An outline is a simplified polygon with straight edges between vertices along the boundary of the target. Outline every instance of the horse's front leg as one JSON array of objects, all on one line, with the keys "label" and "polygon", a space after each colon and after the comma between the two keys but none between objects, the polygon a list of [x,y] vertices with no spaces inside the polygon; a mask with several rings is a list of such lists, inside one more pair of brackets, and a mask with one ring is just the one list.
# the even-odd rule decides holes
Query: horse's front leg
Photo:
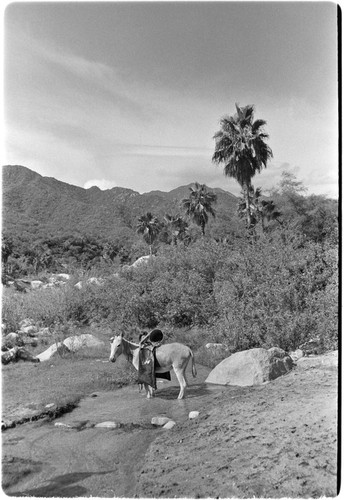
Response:
[{"label": "horse's front leg", "polygon": [[148,400],[149,399],[153,398],[155,394],[154,395],[154,390],[150,385],[145,383],[146,384],[144,384],[147,395]]}]

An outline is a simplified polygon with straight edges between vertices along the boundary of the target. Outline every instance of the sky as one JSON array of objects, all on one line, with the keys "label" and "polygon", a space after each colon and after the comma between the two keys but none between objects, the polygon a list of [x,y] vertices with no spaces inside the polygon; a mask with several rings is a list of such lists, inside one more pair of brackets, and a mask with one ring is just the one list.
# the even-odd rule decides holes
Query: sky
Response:
[{"label": "sky", "polygon": [[5,138],[2,164],[20,164],[42,175],[85,188],[95,185],[104,190],[117,186],[133,189],[141,193],[156,190],[168,191],[195,181],[213,188],[218,187],[239,195],[240,187],[235,180],[224,176],[222,167],[211,162],[214,149],[214,133],[219,130],[221,116],[235,114],[235,103],[255,105],[255,118],[265,120],[273,158],[264,171],[253,178],[253,185],[266,191],[277,185],[284,170],[291,172],[309,189],[306,193],[338,197],[338,130],[337,5],[329,2],[127,2],[61,2],[9,3],[4,12],[4,120]]}]

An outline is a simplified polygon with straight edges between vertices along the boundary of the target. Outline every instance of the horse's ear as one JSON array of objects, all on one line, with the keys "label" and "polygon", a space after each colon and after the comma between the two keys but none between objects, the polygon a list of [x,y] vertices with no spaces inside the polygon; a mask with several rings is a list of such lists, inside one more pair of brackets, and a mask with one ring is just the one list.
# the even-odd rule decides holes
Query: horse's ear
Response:
[{"label": "horse's ear", "polygon": [[122,338],[123,338],[123,332],[121,332],[119,336]]},{"label": "horse's ear", "polygon": [[113,342],[114,338],[115,337],[111,337],[110,340],[110,342]]}]

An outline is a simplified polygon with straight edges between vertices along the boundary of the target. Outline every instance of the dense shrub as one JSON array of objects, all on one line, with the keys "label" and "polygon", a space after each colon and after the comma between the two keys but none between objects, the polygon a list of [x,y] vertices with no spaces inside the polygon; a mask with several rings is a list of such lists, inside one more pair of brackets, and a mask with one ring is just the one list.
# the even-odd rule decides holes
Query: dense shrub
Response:
[{"label": "dense shrub", "polygon": [[230,255],[221,276],[216,279],[215,296],[221,315],[217,325],[223,336],[235,351],[259,346],[264,347],[278,346],[287,350],[295,348],[305,341],[315,336],[319,336],[324,344],[334,345],[333,340],[337,334],[337,301],[335,289],[336,263],[332,249],[326,249],[315,243],[307,242],[284,231],[275,232],[271,235],[262,237]]},{"label": "dense shrub", "polygon": [[80,324],[98,323],[110,326],[115,332],[134,336],[141,330],[163,325],[165,332],[172,332],[176,329],[187,328],[199,327],[201,331],[207,331],[209,340],[223,342],[228,346],[231,352],[256,347],[267,347],[277,346],[289,350],[316,336],[320,338],[325,348],[337,348],[338,290],[337,251],[333,245],[311,241],[300,234],[282,228],[250,240],[237,240],[229,244],[205,239],[197,241],[189,246],[163,246],[156,257],[141,267],[133,268],[124,267],[118,274],[108,273],[102,286],[90,284],[79,290],[74,287],[77,277],[60,289],[35,290],[25,294],[21,294],[5,291],[3,305],[3,320],[15,331],[21,318],[30,317],[46,326],[58,322],[76,322]]}]

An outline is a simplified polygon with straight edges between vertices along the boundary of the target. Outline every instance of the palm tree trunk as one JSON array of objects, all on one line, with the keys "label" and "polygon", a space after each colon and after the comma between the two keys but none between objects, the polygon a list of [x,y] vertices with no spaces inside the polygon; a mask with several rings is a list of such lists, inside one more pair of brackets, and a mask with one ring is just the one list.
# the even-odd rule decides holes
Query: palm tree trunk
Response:
[{"label": "palm tree trunk", "polygon": [[202,221],[201,226],[202,236],[205,236],[205,223],[206,222]]},{"label": "palm tree trunk", "polygon": [[250,229],[251,225],[251,212],[250,205],[249,188],[249,184],[247,183],[245,187],[245,192],[246,212],[247,224],[247,228]]}]

